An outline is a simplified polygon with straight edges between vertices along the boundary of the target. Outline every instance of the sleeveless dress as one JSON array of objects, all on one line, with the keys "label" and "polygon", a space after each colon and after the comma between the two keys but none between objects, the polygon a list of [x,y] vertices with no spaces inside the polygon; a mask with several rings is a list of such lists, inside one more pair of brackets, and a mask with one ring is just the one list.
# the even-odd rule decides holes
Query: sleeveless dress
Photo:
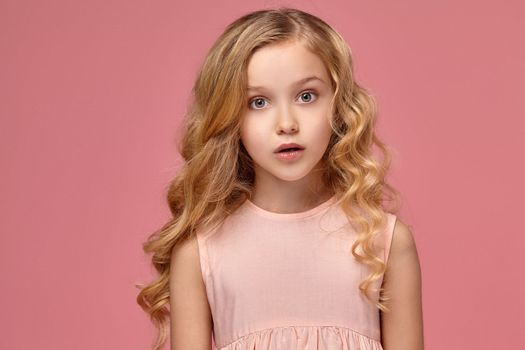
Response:
[{"label": "sleeveless dress", "polygon": [[[221,224],[212,229],[197,231],[197,237],[201,270],[213,319],[212,349],[228,350],[295,349],[318,350],[382,350],[379,309],[368,301],[358,289],[358,284],[370,273],[352,255],[351,246],[357,235],[348,222],[334,195],[326,201],[309,210],[297,213],[275,213],[264,209],[247,200]],[[376,244],[382,253],[381,257],[387,262],[396,216],[386,212],[387,224]],[[379,288],[383,279],[379,279],[372,287]],[[380,293],[371,291],[376,301]]]}]

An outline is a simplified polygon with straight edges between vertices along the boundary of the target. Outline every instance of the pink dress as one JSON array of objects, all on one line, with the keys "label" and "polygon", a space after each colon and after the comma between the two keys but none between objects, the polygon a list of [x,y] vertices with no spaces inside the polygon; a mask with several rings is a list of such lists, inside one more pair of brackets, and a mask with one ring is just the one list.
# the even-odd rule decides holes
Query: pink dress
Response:
[{"label": "pink dress", "polygon": [[[228,350],[292,349],[323,350],[382,350],[379,309],[367,301],[358,289],[358,283],[368,275],[362,264],[357,262],[350,251],[356,235],[334,197],[304,212],[286,214],[267,211],[247,200],[220,225],[213,229],[197,232],[201,270],[213,319],[213,349]],[[396,216],[387,212],[387,227],[377,244],[381,249],[383,259],[387,262]],[[379,287],[382,279],[372,286]],[[377,300],[378,292],[372,294]]]}]

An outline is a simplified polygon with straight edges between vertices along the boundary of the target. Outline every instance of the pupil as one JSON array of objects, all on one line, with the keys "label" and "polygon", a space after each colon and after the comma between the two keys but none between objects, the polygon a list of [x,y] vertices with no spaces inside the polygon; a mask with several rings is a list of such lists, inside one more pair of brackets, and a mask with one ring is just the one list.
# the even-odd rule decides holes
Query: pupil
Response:
[{"label": "pupil", "polygon": [[309,96],[309,93],[304,93],[302,96],[304,97],[305,96]]}]

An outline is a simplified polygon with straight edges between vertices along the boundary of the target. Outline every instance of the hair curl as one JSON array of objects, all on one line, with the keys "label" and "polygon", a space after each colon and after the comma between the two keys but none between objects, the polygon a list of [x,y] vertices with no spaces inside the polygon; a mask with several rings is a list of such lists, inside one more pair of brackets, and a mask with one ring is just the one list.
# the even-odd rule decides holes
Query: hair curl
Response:
[{"label": "hair curl", "polygon": [[[358,235],[350,250],[357,260],[371,268],[370,275],[359,284],[360,291],[382,311],[390,311],[382,302],[391,299],[381,294],[377,301],[369,295],[370,286],[382,277],[387,265],[374,252],[374,240],[385,227],[385,202],[394,200],[395,205],[389,212],[397,212],[399,204],[399,193],[385,180],[391,159],[387,146],[379,140],[374,131],[377,109],[375,100],[354,78],[351,50],[340,35],[320,18],[297,9],[282,7],[277,9],[254,11],[239,18],[229,25],[212,46],[200,69],[192,90],[192,101],[185,115],[178,149],[184,161],[175,178],[168,184],[167,199],[172,217],[165,225],[151,235],[143,246],[144,251],[152,254],[152,264],[160,275],[148,285],[136,285],[141,289],[136,300],[158,329],[158,336],[152,349],[159,350],[167,340],[169,332],[169,278],[171,253],[174,246],[193,235],[202,227],[220,223],[252,195],[254,187],[254,173],[252,160],[241,143],[239,133],[241,116],[246,99],[247,65],[252,54],[258,49],[270,44],[294,41],[300,42],[321,58],[329,71],[334,94],[331,104],[333,118],[330,122],[333,132],[323,159],[326,165],[323,171],[323,182],[337,194],[338,201]],[[374,145],[382,152],[383,157],[380,161],[372,155]]]}]

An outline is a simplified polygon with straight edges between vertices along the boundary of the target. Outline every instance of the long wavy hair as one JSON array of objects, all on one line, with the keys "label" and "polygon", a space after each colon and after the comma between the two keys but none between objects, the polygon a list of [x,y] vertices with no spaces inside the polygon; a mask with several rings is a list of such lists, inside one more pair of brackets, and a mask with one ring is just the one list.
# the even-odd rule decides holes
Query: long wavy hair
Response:
[{"label": "long wavy hair", "polygon": [[[320,18],[297,9],[281,7],[277,9],[260,10],[249,13],[229,24],[210,49],[200,69],[192,90],[192,99],[184,117],[178,149],[184,160],[167,189],[167,199],[172,217],[143,244],[144,252],[152,254],[152,263],[159,275],[148,285],[136,285],[140,290],[136,300],[159,330],[153,349],[160,349],[169,336],[169,279],[171,254],[174,246],[191,237],[204,226],[219,224],[248,198],[252,198],[254,187],[253,161],[240,141],[240,123],[247,96],[247,65],[252,53],[269,44],[295,41],[303,44],[322,59],[329,72],[334,93],[331,103],[332,115],[330,122],[333,132],[323,160],[326,165],[323,171],[323,181],[337,196],[337,200],[358,235],[350,250],[359,262],[366,265],[371,273],[359,285],[359,290],[384,313],[390,311],[383,302],[389,300],[383,288],[373,289],[374,292],[384,292],[378,297],[370,297],[370,289],[386,272],[386,264],[377,253],[374,241],[386,227],[386,212],[398,212],[399,194],[385,179],[391,160],[390,152],[374,133],[377,110],[375,99],[354,78],[351,50],[341,36]],[[373,154],[374,144],[383,155],[377,160]],[[386,202],[395,203],[391,210],[386,209]]]}]

